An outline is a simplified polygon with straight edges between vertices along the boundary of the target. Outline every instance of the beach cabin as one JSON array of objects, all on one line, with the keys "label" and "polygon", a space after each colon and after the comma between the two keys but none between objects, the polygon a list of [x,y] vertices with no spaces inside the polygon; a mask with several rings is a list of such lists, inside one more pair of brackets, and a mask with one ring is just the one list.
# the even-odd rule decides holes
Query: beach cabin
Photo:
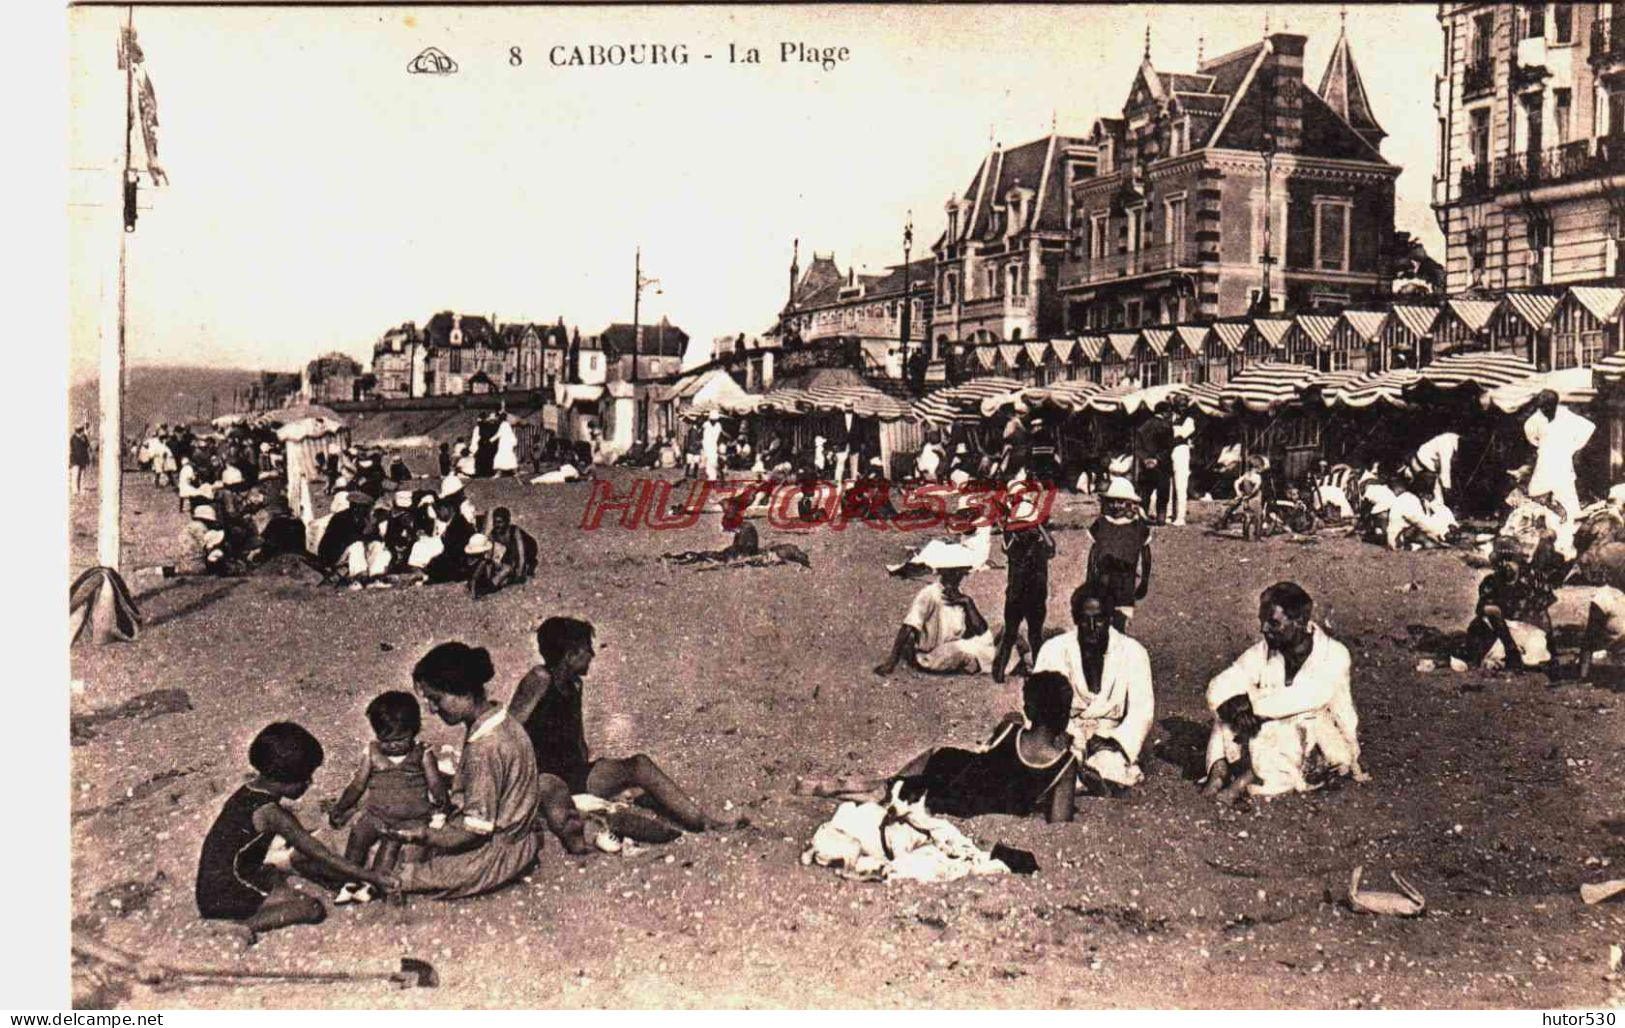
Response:
[{"label": "beach cabin", "polygon": [[1434,344],[1434,329],[1440,315],[1439,308],[1424,305],[1396,304],[1389,311],[1380,331],[1379,339],[1380,349],[1378,365],[1370,369],[1384,371],[1396,368],[1417,368],[1432,360]]},{"label": "beach cabin", "polygon": [[1305,314],[1294,318],[1282,338],[1282,348],[1286,362],[1324,370],[1331,370],[1326,359],[1330,338],[1338,320],[1335,316],[1320,314]]},{"label": "beach cabin", "polygon": [[1625,291],[1618,287],[1578,286],[1570,289],[1557,304],[1551,319],[1552,370],[1580,367],[1591,367],[1603,358],[1621,350],[1621,321],[1625,314]]},{"label": "beach cabin", "polygon": [[1503,299],[1488,325],[1489,351],[1513,353],[1533,363],[1541,372],[1552,370],[1549,332],[1552,318],[1559,301],[1559,295],[1544,293],[1509,293]]},{"label": "beach cabin", "polygon": [[1489,349],[1488,331],[1489,323],[1497,311],[1499,301],[1475,299],[1452,299],[1447,301],[1433,328],[1433,355],[1437,357]]},{"label": "beach cabin", "polygon": [[1139,368],[1139,376],[1144,386],[1148,387],[1164,384],[1168,381],[1166,351],[1171,331],[1165,328],[1153,327],[1141,329],[1135,351],[1135,358]]},{"label": "beach cabin", "polygon": [[1096,335],[1085,335],[1078,338],[1074,349],[1069,359],[1069,371],[1075,371],[1074,380],[1091,382],[1098,385],[1102,384],[1102,359],[1106,346],[1105,336]]},{"label": "beach cabin", "polygon": [[1202,349],[1205,381],[1216,384],[1225,384],[1241,370],[1245,361],[1243,342],[1249,327],[1246,322],[1218,322],[1209,327]]},{"label": "beach cabin", "polygon": [[1337,319],[1327,342],[1330,370],[1363,372],[1381,369],[1381,331],[1387,314],[1379,311],[1344,311]]}]

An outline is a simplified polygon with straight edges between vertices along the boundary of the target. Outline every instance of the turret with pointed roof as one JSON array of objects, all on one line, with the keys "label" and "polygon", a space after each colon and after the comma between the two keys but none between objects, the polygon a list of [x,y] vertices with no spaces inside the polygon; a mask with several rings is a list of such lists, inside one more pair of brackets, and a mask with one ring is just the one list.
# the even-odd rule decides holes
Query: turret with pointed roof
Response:
[{"label": "turret with pointed roof", "polygon": [[1317,91],[1318,95],[1364,139],[1375,149],[1380,149],[1381,142],[1387,135],[1376,119],[1350,47],[1345,28],[1339,35]]}]

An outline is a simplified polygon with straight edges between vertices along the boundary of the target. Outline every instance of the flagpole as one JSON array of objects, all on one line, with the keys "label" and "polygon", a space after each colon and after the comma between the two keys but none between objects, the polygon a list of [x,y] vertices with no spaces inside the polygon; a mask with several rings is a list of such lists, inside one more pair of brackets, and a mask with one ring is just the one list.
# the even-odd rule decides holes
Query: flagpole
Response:
[{"label": "flagpole", "polygon": [[[99,472],[98,564],[116,570],[120,567],[121,551],[122,465],[124,446],[122,426],[127,305],[127,236],[132,226],[120,214],[115,331],[103,334],[100,375],[99,396],[101,414]],[[128,35],[121,35],[120,44],[126,81],[124,159],[119,180],[120,211],[126,212],[130,187],[134,109],[133,61],[127,51]],[[133,6],[127,9],[126,33],[133,30]]]}]

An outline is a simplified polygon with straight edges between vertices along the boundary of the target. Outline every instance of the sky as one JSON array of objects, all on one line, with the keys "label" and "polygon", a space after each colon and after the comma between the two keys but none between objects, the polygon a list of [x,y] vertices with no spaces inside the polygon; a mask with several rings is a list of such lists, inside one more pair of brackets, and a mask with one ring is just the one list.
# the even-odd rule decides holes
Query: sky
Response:
[{"label": "sky", "polygon": [[[691,359],[716,336],[765,331],[786,297],[792,240],[800,238],[803,267],[815,250],[871,273],[900,262],[903,223],[912,210],[917,259],[944,226],[943,204],[967,186],[994,138],[1008,148],[1057,130],[1085,135],[1096,117],[1119,114],[1151,31],[1151,60],[1161,70],[1194,71],[1199,43],[1210,58],[1255,42],[1269,27],[1307,36],[1305,78],[1316,87],[1340,27],[1338,6],[1100,6],[1096,7],[268,8],[136,8],[135,23],[158,101],[160,160],[171,184],[143,190],[138,230],[128,236],[128,361],[292,370],[333,349],[365,359],[385,329],[444,309],[580,326],[584,334],[632,318],[634,251],[642,247],[645,322],[666,316],[692,335]],[[124,83],[115,61],[120,7],[70,10],[69,260],[72,375],[91,374],[116,292]],[[1346,28],[1399,177],[1396,222],[1439,254],[1443,246],[1427,204],[1435,155],[1431,101],[1441,39],[1432,4],[1352,8]],[[553,67],[550,51],[621,42],[686,47],[687,65]],[[406,65],[427,45],[458,62],[456,75],[408,74]],[[832,67],[780,57],[785,43],[849,53]],[[729,46],[759,50],[761,64],[729,63]]]}]

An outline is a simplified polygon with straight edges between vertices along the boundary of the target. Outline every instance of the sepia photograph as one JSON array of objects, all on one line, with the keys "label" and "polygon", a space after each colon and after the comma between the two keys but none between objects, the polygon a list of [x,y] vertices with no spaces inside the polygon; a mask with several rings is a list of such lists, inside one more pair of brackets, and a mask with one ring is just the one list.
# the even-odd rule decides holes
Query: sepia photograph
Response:
[{"label": "sepia photograph", "polygon": [[1625,995],[1625,3],[886,5],[89,3],[65,5],[66,161],[66,482],[68,605],[65,676],[34,687],[67,698],[40,745],[67,762],[68,788],[24,783],[67,828],[68,889],[63,1010],[1531,1010],[1558,1024],[1612,1026]]}]

